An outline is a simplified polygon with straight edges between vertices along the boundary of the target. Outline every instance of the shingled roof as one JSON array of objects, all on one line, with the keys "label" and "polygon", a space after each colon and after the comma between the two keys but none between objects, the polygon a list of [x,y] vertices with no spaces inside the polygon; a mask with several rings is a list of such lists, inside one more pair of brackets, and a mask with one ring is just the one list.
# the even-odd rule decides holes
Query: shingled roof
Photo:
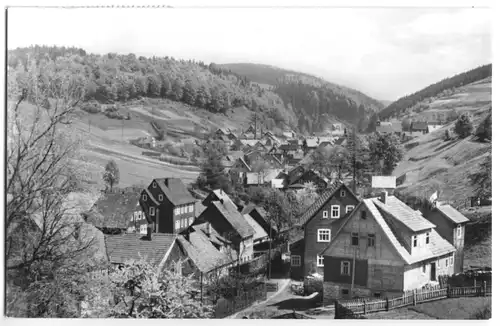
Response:
[{"label": "shingled roof", "polygon": [[415,232],[422,231],[428,229],[434,228],[436,226],[423,217],[421,213],[412,209],[404,203],[394,196],[387,196],[385,203],[384,203],[379,200],[375,200],[374,202],[378,207],[380,209],[388,213],[412,231]]},{"label": "shingled roof", "polygon": [[229,203],[225,200],[224,203],[218,202],[211,202],[217,209],[225,218],[234,229],[242,238],[246,238],[253,235],[255,230],[251,227],[242,215],[237,209],[233,202]]},{"label": "shingled roof", "polygon": [[244,214],[243,216],[248,223],[253,229],[255,233],[254,234],[254,240],[259,240],[264,238],[267,237],[267,232],[248,214]]},{"label": "shingled roof", "polygon": [[456,224],[464,223],[469,222],[469,219],[467,218],[457,210],[453,207],[449,205],[440,205],[436,207],[441,213],[451,221]]},{"label": "shingled roof", "polygon": [[[398,235],[393,232],[386,219],[384,212],[380,207],[380,200],[376,198],[371,198],[367,199],[363,199],[345,220],[332,238],[330,245],[320,254],[325,255],[331,246],[335,246],[335,240],[342,231],[345,226],[360,207],[364,206],[368,209],[375,220],[379,225],[390,244],[394,247],[401,259],[407,264],[413,264],[425,260],[451,253],[456,251],[455,247],[447,241],[441,237],[435,229],[430,229],[430,243],[425,248],[421,248],[416,253],[412,254],[405,248],[402,241]],[[409,206],[407,210],[411,210]]]},{"label": "shingled roof", "polygon": [[83,215],[86,217],[86,222],[91,224],[98,228],[118,228],[127,229],[130,218],[130,214],[138,210],[138,200],[139,196],[137,193],[130,192],[126,193],[103,193],[90,210]]},{"label": "shingled roof", "polygon": [[232,262],[229,256],[222,253],[214,247],[207,236],[200,230],[193,229],[188,236],[180,236],[178,240],[181,246],[197,268],[204,273],[210,272],[218,267],[222,267]]},{"label": "shingled roof", "polygon": [[175,242],[177,236],[173,234],[154,233],[151,240],[143,240],[143,235],[131,233],[132,234],[106,235],[105,238],[106,251],[110,262],[116,264],[122,264],[129,260],[137,260],[141,257],[149,261],[155,265],[159,265],[165,257],[169,253]]},{"label": "shingled roof", "polygon": [[153,180],[156,181],[160,187],[160,188],[164,194],[172,204],[177,205],[182,205],[192,203],[196,201],[186,187],[180,178],[157,178]]}]

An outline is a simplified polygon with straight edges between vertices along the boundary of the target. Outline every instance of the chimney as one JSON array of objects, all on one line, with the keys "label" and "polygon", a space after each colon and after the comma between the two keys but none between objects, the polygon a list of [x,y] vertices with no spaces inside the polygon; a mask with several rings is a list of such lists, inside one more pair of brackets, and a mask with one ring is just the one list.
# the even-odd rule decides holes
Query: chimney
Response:
[{"label": "chimney", "polygon": [[387,191],[383,190],[385,191],[382,191],[381,195],[381,199],[380,199],[381,201],[381,203],[382,201],[385,205],[388,194]]}]

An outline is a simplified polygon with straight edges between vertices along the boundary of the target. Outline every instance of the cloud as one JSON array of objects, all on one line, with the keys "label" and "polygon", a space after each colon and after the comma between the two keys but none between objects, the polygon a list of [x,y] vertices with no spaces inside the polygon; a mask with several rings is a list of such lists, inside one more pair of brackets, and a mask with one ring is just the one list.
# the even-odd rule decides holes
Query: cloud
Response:
[{"label": "cloud", "polygon": [[418,90],[445,77],[491,62],[491,16],[489,9],[342,8],[318,9],[67,9],[9,8],[8,42],[9,48],[38,44],[74,45],[96,53],[119,52],[202,60],[206,62],[249,62],[269,64],[310,73],[356,88],[376,98],[394,100],[401,96]]}]

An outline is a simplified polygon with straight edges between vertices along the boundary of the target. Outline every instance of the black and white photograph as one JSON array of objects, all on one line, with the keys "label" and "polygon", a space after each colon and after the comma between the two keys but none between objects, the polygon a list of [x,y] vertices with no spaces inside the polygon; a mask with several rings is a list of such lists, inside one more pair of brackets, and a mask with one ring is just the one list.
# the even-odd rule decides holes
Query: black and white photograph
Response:
[{"label": "black and white photograph", "polygon": [[28,6],[5,5],[5,20],[3,149],[4,157],[3,307],[6,321],[22,318],[266,319],[486,320],[492,317],[492,122],[493,2],[458,1],[409,6],[325,2],[317,6],[306,2],[244,1],[240,4],[183,3],[151,5],[137,1],[135,5],[49,6],[42,2]]}]

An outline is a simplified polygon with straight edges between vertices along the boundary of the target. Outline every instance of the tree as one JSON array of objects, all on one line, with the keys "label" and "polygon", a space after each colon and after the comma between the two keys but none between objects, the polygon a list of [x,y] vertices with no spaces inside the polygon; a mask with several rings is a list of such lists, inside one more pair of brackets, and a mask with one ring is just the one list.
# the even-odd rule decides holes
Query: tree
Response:
[{"label": "tree", "polygon": [[137,261],[126,261],[123,268],[113,271],[110,276],[111,295],[114,299],[114,303],[109,306],[105,306],[103,310],[107,310],[108,317],[137,318],[208,318],[212,316],[212,307],[203,304],[199,298],[199,291],[194,278],[190,276],[184,276],[180,273],[182,261],[175,263],[171,268],[167,268],[159,272],[157,267],[142,259]]},{"label": "tree", "polygon": [[323,175],[333,180],[341,176],[347,170],[348,158],[348,153],[344,147],[338,146],[331,147],[326,147],[319,149],[315,150],[311,156],[313,162],[310,164],[310,168],[319,172]]},{"label": "tree", "polygon": [[483,199],[487,199],[491,197],[492,193],[492,157],[490,152],[484,162],[480,164],[480,168],[479,171],[474,173],[469,176],[469,179],[472,185],[475,186],[475,192],[476,196]]},{"label": "tree", "polygon": [[154,75],[150,75],[147,77],[148,83],[148,90],[147,92],[148,96],[153,97],[159,97],[161,94],[162,83],[160,78],[158,76]]},{"label": "tree", "polygon": [[223,103],[220,92],[219,91],[217,87],[214,87],[210,89],[211,95],[211,99],[209,107],[211,112],[217,113],[221,111],[222,109]]},{"label": "tree", "polygon": [[205,146],[204,150],[205,158],[202,164],[201,168],[202,172],[201,173],[206,180],[206,184],[212,189],[222,189],[228,194],[232,192],[230,188],[230,182],[229,178],[225,175],[224,168],[222,161],[222,157],[227,154],[227,150],[224,143],[219,141],[213,141]]},{"label": "tree", "polygon": [[196,96],[196,92],[192,85],[191,81],[187,81],[184,87],[183,97],[183,101],[187,104],[189,105],[193,105],[195,104]]},{"label": "tree", "polygon": [[456,121],[454,130],[457,135],[462,139],[467,137],[472,134],[473,127],[471,122],[470,117],[467,113],[465,113],[461,115],[460,116],[457,121]]},{"label": "tree", "polygon": [[369,147],[369,151],[373,166],[377,166],[379,167],[378,171],[384,175],[390,175],[396,166],[398,162],[402,159],[403,155],[403,151],[399,143],[399,139],[395,136],[391,134],[381,135],[377,134],[370,140]]},{"label": "tree", "polygon": [[254,139],[257,139],[257,132],[258,126],[257,126],[260,121],[260,119],[257,113],[258,112],[252,112],[249,117],[248,121],[250,125],[254,128]]},{"label": "tree", "polygon": [[263,207],[266,211],[268,215],[267,216],[269,223],[275,227],[278,235],[287,227],[290,226],[295,216],[294,208],[288,196],[280,190],[271,187],[268,191],[263,203]]},{"label": "tree", "polygon": [[172,99],[176,101],[180,101],[183,97],[184,88],[184,84],[182,80],[180,78],[176,78],[174,82],[172,88]]},{"label": "tree", "polygon": [[207,90],[205,86],[202,85],[198,90],[197,92],[195,104],[198,107],[203,109],[206,108],[210,101],[210,95]]},{"label": "tree", "polygon": [[109,185],[111,191],[113,188],[113,186],[119,183],[120,177],[119,169],[115,161],[113,160],[109,160],[105,167],[105,170],[103,174],[103,179],[106,184]]},{"label": "tree", "polygon": [[[9,75],[7,115],[6,184],[7,200],[5,222],[5,245],[7,301],[7,315],[15,314],[20,317],[76,317],[78,312],[77,303],[82,288],[78,283],[84,273],[83,267],[92,263],[87,257],[93,257],[94,236],[88,232],[79,214],[82,203],[71,195],[75,179],[82,181],[86,178],[86,165],[77,160],[81,141],[70,123],[76,108],[85,97],[86,80],[84,75],[75,73],[65,67],[74,63],[68,58],[59,58],[56,62],[51,60],[37,62],[33,60],[27,62],[27,72],[21,76]],[[95,193],[87,191],[81,195],[89,196],[87,204],[96,199]],[[50,98],[52,106],[49,110],[42,107],[44,98]]]},{"label": "tree", "polygon": [[318,198],[319,196],[317,192],[317,188],[315,184],[312,182],[306,182],[303,189],[299,189],[296,193],[296,199],[298,204],[299,210],[299,215],[303,214]]},{"label": "tree", "polygon": [[490,113],[481,123],[477,128],[475,134],[478,138],[479,140],[483,142],[487,140],[491,140],[492,138],[492,116]]}]

